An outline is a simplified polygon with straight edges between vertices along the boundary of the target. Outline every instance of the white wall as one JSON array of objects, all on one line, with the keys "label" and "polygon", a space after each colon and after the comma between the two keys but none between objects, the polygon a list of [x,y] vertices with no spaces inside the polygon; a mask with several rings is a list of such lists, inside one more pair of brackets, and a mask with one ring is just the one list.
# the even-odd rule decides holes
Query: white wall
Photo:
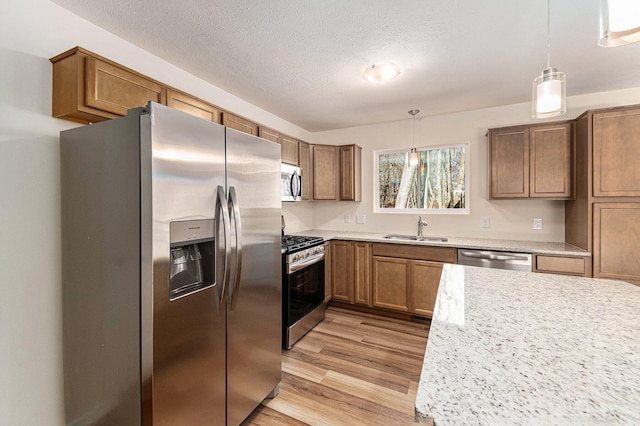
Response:
[{"label": "white wall", "polygon": [[165,83],[194,94],[217,105],[301,139],[310,140],[310,133],[291,124],[187,73],[70,13],[47,0],[23,0],[3,3],[0,19],[0,349],[0,425],[64,425],[62,371],[60,245],[59,131],[78,125],[72,122],[51,118],[51,65],[48,59],[70,48],[79,45]]},{"label": "white wall", "polygon": [[[469,186],[470,198],[468,215],[447,215],[431,214],[423,215],[429,224],[424,234],[438,236],[450,236],[547,241],[564,241],[564,201],[507,200],[489,201],[487,194],[487,144],[486,133],[488,128],[539,122],[530,117],[530,103],[421,118],[416,122],[416,146],[428,146],[470,141]],[[311,206],[306,210],[296,204],[295,209],[283,205],[284,216],[301,226],[311,221],[309,228],[352,231],[396,233],[416,233],[418,214],[389,214],[373,213],[373,150],[396,148],[410,148],[412,141],[412,124],[409,115],[407,120],[315,133],[311,142],[319,144],[357,144],[363,147],[362,158],[362,202],[302,202]],[[640,103],[640,88],[569,97],[567,114],[555,120],[573,119],[588,109]],[[543,218],[543,230],[537,231],[532,229],[532,218]],[[490,229],[480,228],[480,216],[488,216],[490,220]],[[356,224],[355,215],[366,215],[366,224]],[[351,213],[352,223],[344,223],[343,216]]]}]

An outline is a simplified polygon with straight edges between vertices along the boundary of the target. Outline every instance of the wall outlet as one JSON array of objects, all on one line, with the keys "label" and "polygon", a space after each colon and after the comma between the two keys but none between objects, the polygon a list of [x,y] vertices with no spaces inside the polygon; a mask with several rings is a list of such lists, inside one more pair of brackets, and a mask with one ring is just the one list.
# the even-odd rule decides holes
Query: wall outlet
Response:
[{"label": "wall outlet", "polygon": [[480,219],[480,224],[481,228],[490,228],[490,221],[489,217],[485,216],[482,216]]},{"label": "wall outlet", "polygon": [[356,215],[356,223],[359,224],[365,224],[366,222],[366,215]]},{"label": "wall outlet", "polygon": [[344,223],[349,223],[351,222],[351,218],[350,214],[344,214]]},{"label": "wall outlet", "polygon": [[533,221],[533,229],[536,230],[542,230],[543,228],[542,222],[542,218],[534,218]]}]

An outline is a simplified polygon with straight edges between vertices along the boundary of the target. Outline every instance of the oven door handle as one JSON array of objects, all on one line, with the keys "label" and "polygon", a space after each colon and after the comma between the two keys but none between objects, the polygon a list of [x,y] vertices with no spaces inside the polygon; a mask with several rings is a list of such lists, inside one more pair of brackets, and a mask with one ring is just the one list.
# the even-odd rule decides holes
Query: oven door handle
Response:
[{"label": "oven door handle", "polygon": [[287,274],[291,274],[314,264],[324,260],[324,252],[322,252],[298,262],[287,265]]}]

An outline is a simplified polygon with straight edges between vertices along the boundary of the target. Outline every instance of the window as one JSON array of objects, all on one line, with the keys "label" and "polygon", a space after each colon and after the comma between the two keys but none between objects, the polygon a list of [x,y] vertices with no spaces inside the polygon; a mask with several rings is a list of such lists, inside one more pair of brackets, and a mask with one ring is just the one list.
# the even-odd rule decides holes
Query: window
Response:
[{"label": "window", "polygon": [[469,143],[419,148],[417,165],[410,164],[409,159],[410,154],[408,150],[393,150],[375,151],[374,156],[374,170],[376,178],[374,200],[374,212],[385,213],[416,213],[421,212],[455,214],[468,214],[467,188]]}]

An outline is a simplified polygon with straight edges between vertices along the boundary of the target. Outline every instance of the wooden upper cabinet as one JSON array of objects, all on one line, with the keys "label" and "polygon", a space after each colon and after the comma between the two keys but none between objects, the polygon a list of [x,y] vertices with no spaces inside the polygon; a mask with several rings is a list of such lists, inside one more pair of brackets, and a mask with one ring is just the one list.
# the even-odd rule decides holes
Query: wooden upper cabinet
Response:
[{"label": "wooden upper cabinet", "polygon": [[258,132],[258,136],[261,138],[280,144],[280,133],[277,131],[263,126],[259,126]]},{"label": "wooden upper cabinet", "polygon": [[352,201],[361,202],[361,156],[362,148],[356,145],[346,145],[340,147],[340,200],[347,201]]},{"label": "wooden upper cabinet", "polygon": [[249,134],[256,136],[258,136],[258,124],[246,119],[226,111],[222,111],[222,124],[227,127]]},{"label": "wooden upper cabinet", "polygon": [[529,196],[529,133],[527,128],[516,128],[514,129],[493,129],[489,131],[490,171],[490,198],[524,198]]},{"label": "wooden upper cabinet", "polygon": [[575,181],[573,174],[574,151],[573,124],[567,122],[554,125],[550,124],[543,127],[530,127],[530,198],[546,198],[569,199],[573,196]]},{"label": "wooden upper cabinet", "polygon": [[312,145],[313,173],[313,200],[338,200],[338,193],[339,163],[338,158],[339,154],[337,146],[325,145]]},{"label": "wooden upper cabinet", "polygon": [[167,89],[166,102],[168,106],[196,116],[209,121],[220,123],[220,110],[213,105],[185,93],[171,89]]},{"label": "wooden upper cabinet", "polygon": [[309,144],[303,141],[299,141],[299,167],[301,168],[303,177],[302,182],[302,200],[309,200],[313,197],[311,192],[313,176],[311,154],[311,148]]},{"label": "wooden upper cabinet", "polygon": [[489,130],[490,170],[490,199],[511,198],[535,198],[565,200],[574,198],[574,148],[573,125],[570,121],[531,126],[522,126]]},{"label": "wooden upper cabinet", "polygon": [[50,59],[53,67],[52,116],[83,123],[101,121],[126,115],[127,110],[131,108],[145,106],[149,100],[165,104],[165,88],[159,83],[134,71],[110,61],[84,49],[77,47]]},{"label": "wooden upper cabinet", "polygon": [[612,196],[630,196],[635,197],[640,196],[640,168],[637,161],[640,157],[640,107],[604,112],[594,112],[593,117],[593,197]]},{"label": "wooden upper cabinet", "polygon": [[281,139],[281,144],[282,162],[285,163],[297,166],[299,165],[299,144],[298,140],[288,136],[282,134]]}]

